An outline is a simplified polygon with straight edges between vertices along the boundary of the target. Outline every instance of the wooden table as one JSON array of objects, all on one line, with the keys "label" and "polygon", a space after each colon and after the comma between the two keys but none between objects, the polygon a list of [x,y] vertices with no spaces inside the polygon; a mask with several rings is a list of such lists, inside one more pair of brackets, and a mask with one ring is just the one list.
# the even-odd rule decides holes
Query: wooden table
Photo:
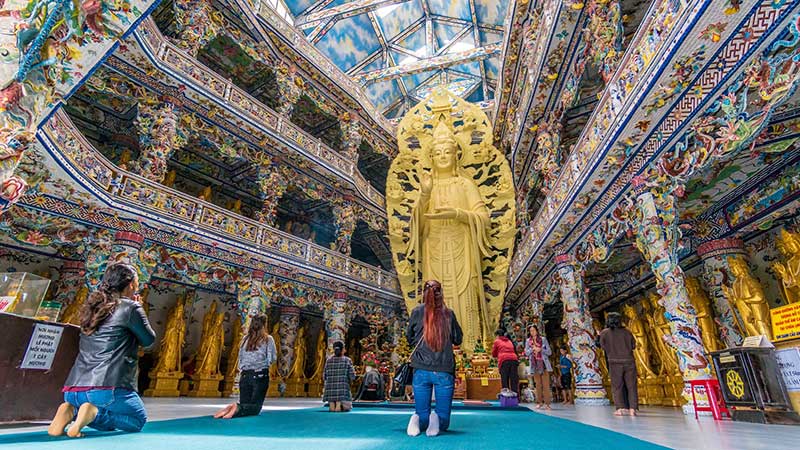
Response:
[{"label": "wooden table", "polygon": [[481,377],[467,377],[467,399],[472,400],[497,400],[499,394],[502,387],[501,379],[499,378],[488,377],[488,385],[483,387]]}]

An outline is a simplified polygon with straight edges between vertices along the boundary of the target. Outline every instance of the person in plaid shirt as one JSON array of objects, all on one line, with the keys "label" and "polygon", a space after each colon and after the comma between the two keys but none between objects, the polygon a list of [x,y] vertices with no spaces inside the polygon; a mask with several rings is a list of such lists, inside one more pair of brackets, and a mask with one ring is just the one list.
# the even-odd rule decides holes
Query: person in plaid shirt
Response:
[{"label": "person in plaid shirt", "polygon": [[344,344],[338,341],[333,344],[334,354],[326,362],[323,376],[324,382],[324,390],[323,401],[329,403],[329,410],[332,412],[345,412],[352,409],[352,399],[350,389],[350,384],[355,378],[355,372],[354,367],[350,358],[343,355]]}]

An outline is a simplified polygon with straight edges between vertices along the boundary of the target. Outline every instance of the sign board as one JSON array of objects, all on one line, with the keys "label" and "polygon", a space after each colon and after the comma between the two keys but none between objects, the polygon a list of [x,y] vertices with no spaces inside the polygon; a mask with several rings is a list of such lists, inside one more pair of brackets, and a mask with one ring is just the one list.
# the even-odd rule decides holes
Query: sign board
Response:
[{"label": "sign board", "polygon": [[779,367],[787,388],[788,392],[800,392],[800,348],[795,347],[779,350],[775,352]]},{"label": "sign board", "polygon": [[59,326],[37,323],[33,332],[20,368],[27,369],[50,370],[63,333],[63,327]]},{"label": "sign board", "polygon": [[750,336],[746,337],[740,347],[755,347],[770,348],[774,347],[766,336],[762,335],[758,335],[754,336]]},{"label": "sign board", "polygon": [[771,309],[771,318],[773,334],[775,342],[783,341],[798,338],[800,338],[800,303],[794,303],[780,307]]}]

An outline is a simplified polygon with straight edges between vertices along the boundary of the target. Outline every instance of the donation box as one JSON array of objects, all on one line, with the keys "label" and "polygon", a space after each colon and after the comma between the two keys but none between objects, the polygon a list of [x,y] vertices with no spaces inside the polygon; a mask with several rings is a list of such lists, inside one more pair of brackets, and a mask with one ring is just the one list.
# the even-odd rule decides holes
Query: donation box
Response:
[{"label": "donation box", "polygon": [[726,405],[731,411],[733,420],[761,423],[800,423],[800,417],[793,411],[784,381],[780,371],[774,348],[754,347],[737,347],[711,353]]}]

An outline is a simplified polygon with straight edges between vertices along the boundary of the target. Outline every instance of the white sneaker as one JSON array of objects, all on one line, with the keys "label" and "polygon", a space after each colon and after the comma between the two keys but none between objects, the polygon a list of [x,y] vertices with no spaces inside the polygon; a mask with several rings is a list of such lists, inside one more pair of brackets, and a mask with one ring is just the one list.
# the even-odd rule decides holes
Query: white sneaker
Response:
[{"label": "white sneaker", "polygon": [[438,415],[434,411],[430,415],[428,427],[426,431],[426,435],[430,437],[437,436],[440,431],[440,427]]},{"label": "white sneaker", "polygon": [[[409,423],[407,427],[407,434],[412,437],[418,436],[420,433],[419,421],[419,417],[417,414],[413,414],[410,419]],[[437,430],[438,428],[438,422],[437,424]]]}]

